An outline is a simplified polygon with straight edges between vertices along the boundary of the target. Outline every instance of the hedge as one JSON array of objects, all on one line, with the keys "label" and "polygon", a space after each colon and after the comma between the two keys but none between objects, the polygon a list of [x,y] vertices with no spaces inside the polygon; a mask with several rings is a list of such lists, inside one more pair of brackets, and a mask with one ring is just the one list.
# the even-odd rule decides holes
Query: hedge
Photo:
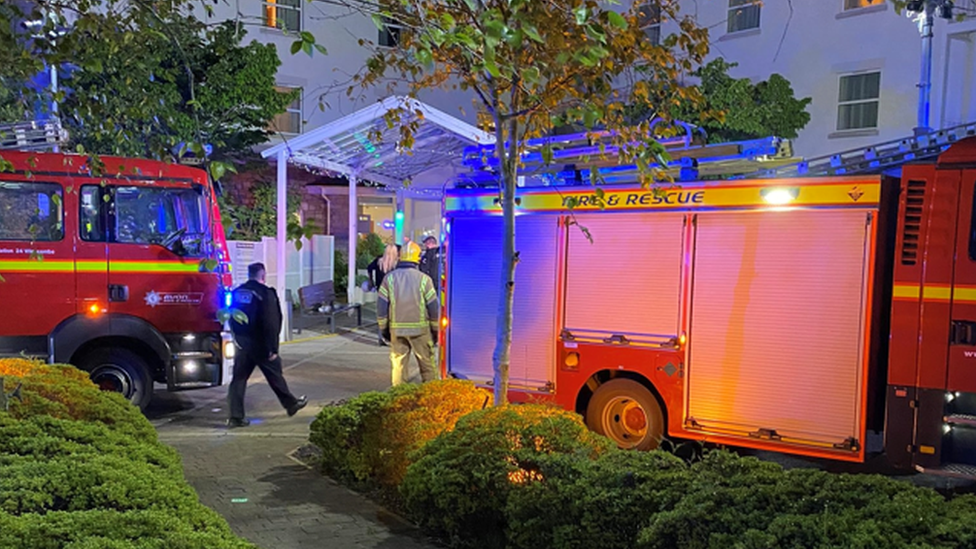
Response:
[{"label": "hedge", "polygon": [[[691,464],[666,451],[632,452],[615,449],[607,439],[588,432],[577,414],[539,405],[507,406],[469,412],[430,440],[424,426],[411,427],[406,414],[394,423],[389,418],[395,400],[436,409],[450,404],[416,397],[417,388],[398,388],[385,393],[370,393],[324,410],[312,432],[317,443],[334,442],[339,449],[322,447],[334,469],[359,464],[357,479],[367,479],[383,470],[377,464],[394,456],[375,434],[394,425],[408,433],[422,430],[426,436],[409,439],[420,449],[407,453],[408,467],[399,488],[405,513],[426,531],[456,548],[641,549],[830,549],[970,549],[976,546],[976,496],[968,495],[947,499],[932,490],[878,475],[833,474],[809,469],[784,470],[780,465],[723,451],[709,451]],[[430,387],[425,394],[450,400],[453,396]]]},{"label": "hedge", "polygon": [[450,541],[453,546],[487,548],[505,546],[506,505],[509,494],[524,485],[544,479],[539,470],[539,459],[552,454],[567,454],[578,460],[587,460],[612,449],[609,440],[588,431],[578,415],[547,405],[522,405],[492,408],[472,413],[460,419],[454,430],[445,432],[431,441],[418,452],[416,461],[409,466],[401,488],[407,514],[430,533]]},{"label": "hedge", "polygon": [[81,372],[69,366],[49,365],[23,359],[0,359],[0,373],[8,390],[22,381],[23,401],[11,400],[9,413],[0,411],[0,546],[30,549],[80,549],[155,548],[197,549],[254,548],[232,534],[224,519],[200,503],[195,492],[185,481],[177,452],[158,442],[154,429],[141,413],[118,395],[102,392]]},{"label": "hedge", "polygon": [[491,394],[478,388],[471,382],[458,380],[442,380],[421,385],[403,384],[384,392],[367,392],[349,400],[324,407],[311,426],[310,441],[322,450],[322,470],[336,478],[365,488],[391,488],[394,492],[405,474],[413,453],[442,432],[452,429],[460,417],[472,411],[481,409],[492,404]]}]

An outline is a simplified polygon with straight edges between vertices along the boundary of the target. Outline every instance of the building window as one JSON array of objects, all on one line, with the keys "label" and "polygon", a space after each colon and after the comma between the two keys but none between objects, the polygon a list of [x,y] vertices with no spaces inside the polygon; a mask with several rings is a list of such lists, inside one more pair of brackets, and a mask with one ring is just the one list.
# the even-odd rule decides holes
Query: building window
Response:
[{"label": "building window", "polygon": [[727,32],[732,33],[760,28],[760,21],[761,3],[757,0],[729,0],[729,6]]},{"label": "building window", "polygon": [[403,31],[403,27],[394,19],[383,17],[383,27],[379,29],[378,41],[378,45],[384,47],[395,48],[399,46],[401,38],[401,34]]},{"label": "building window", "polygon": [[0,241],[60,241],[63,237],[62,186],[57,184],[45,183],[0,182]]},{"label": "building window", "polygon": [[882,4],[885,0],[844,0],[844,11],[855,10],[870,7]]},{"label": "building window", "polygon": [[647,1],[642,4],[640,17],[641,27],[649,42],[653,45],[659,45],[661,36],[661,7],[659,1],[655,0]]},{"label": "building window", "polygon": [[282,134],[291,135],[296,135],[302,133],[303,129],[303,114],[301,89],[292,87],[282,87],[280,86],[275,89],[281,93],[293,93],[297,91],[296,98],[287,107],[285,112],[276,116],[272,122],[271,130]]},{"label": "building window", "polygon": [[841,76],[840,80],[838,118],[837,127],[838,131],[876,128],[878,124],[880,91],[880,72],[865,73]]},{"label": "building window", "polygon": [[263,0],[264,14],[264,24],[268,27],[276,28],[291,32],[301,32],[302,10],[302,2],[305,0]]}]

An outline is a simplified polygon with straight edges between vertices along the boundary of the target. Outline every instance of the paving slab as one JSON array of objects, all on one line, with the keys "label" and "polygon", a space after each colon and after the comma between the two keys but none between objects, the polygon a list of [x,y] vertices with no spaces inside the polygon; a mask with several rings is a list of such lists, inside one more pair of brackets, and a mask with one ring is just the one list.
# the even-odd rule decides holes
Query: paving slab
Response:
[{"label": "paving slab", "polygon": [[182,456],[186,479],[197,491],[202,502],[225,517],[235,532],[263,549],[350,548],[430,549],[437,546],[409,523],[362,496],[294,460],[290,454],[307,442],[309,425],[324,404],[371,390],[385,390],[389,385],[389,361],[387,348],[379,347],[369,326],[353,331],[341,330],[338,336],[305,331],[294,341],[282,347],[281,353],[287,382],[296,395],[307,394],[309,406],[290,419],[277,401],[258,370],[251,378],[246,395],[246,411],[253,424],[245,428],[230,430],[223,425],[227,415],[226,387],[179,393],[159,393],[146,413],[156,427],[161,441],[176,448]]}]

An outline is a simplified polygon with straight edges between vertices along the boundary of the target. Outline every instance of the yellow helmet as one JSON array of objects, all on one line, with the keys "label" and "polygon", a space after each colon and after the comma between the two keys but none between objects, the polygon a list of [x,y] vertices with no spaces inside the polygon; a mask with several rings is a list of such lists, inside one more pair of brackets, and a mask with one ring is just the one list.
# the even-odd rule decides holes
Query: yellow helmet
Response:
[{"label": "yellow helmet", "polygon": [[400,254],[400,260],[404,262],[416,263],[420,263],[421,249],[415,242],[410,241],[403,245]]}]

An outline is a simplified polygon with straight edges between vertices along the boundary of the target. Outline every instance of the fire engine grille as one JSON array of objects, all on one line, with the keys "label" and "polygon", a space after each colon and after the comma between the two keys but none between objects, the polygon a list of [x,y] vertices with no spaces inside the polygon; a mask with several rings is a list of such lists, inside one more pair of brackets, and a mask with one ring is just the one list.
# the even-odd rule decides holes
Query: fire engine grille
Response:
[{"label": "fire engine grille", "polygon": [[906,198],[905,218],[902,242],[901,261],[903,265],[916,265],[918,260],[922,218],[926,185],[925,181],[910,180],[907,185]]}]

